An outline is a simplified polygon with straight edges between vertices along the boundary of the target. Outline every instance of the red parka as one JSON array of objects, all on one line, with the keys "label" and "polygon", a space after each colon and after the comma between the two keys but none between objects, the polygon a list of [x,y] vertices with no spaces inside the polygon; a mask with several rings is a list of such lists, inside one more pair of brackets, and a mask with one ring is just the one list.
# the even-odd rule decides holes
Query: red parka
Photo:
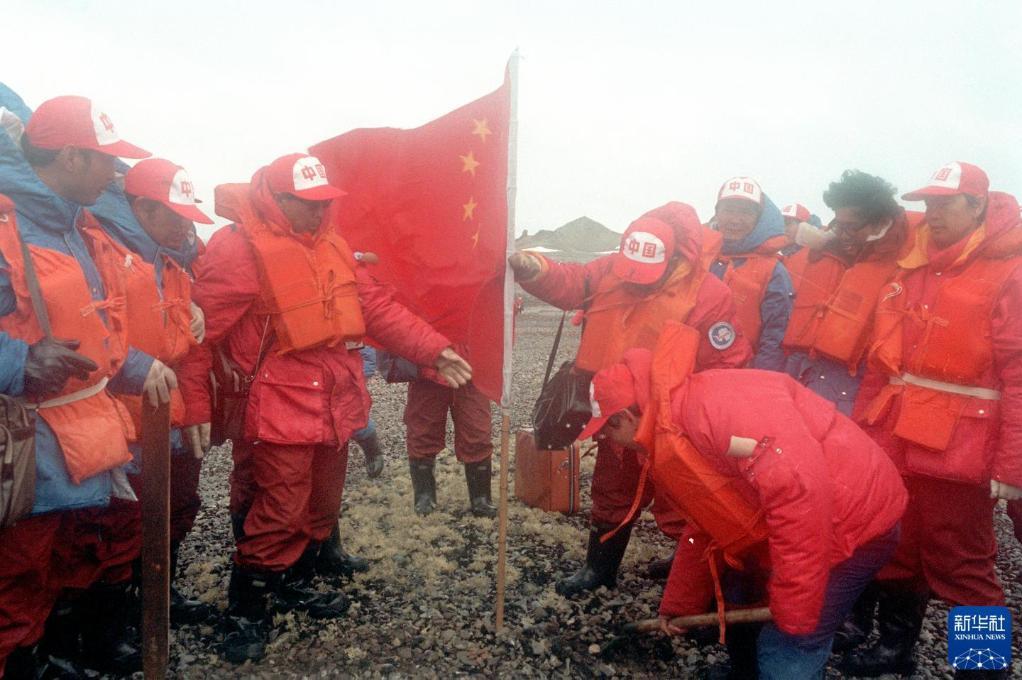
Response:
[{"label": "red parka", "polygon": [[[322,346],[279,355],[271,344],[252,384],[244,431],[247,438],[283,444],[344,444],[354,431],[366,426],[371,400],[364,382],[361,355],[357,349],[347,349],[344,344],[333,347]],[[190,353],[179,375],[188,410],[187,423],[194,424],[210,421],[210,399],[207,375],[211,364],[210,345],[221,344],[244,372],[252,373],[264,336],[272,342],[272,324],[267,325],[267,315],[257,312],[261,283],[252,246],[241,229],[231,225],[215,232],[196,268],[192,296],[205,313],[206,333],[204,344]],[[360,266],[356,270],[357,289],[367,332],[381,346],[420,365],[430,366],[451,342],[393,299],[387,288]],[[257,215],[280,224],[288,224],[262,183],[254,183],[247,197]],[[333,229],[333,225],[323,224],[322,229]]]},{"label": "red parka", "polygon": [[[1022,225],[1017,201],[1008,194],[990,192],[985,226],[960,242],[938,252],[928,244],[928,228],[925,223],[918,229],[915,249],[899,262],[901,269],[894,282],[881,292],[878,319],[889,309],[894,322],[887,333],[877,326],[866,373],[856,401],[855,415],[905,473],[973,484],[986,484],[990,478],[1022,488]],[[894,384],[904,372],[945,384],[944,390]],[[999,392],[999,400],[949,394],[947,384]],[[927,410],[935,405],[944,409],[939,415]]]},{"label": "red parka", "polygon": [[[831,568],[849,557],[861,545],[888,532],[902,516],[908,497],[898,472],[884,451],[831,403],[784,375],[772,371],[751,370],[711,370],[696,373],[672,394],[672,416],[680,431],[724,474],[744,479],[749,492],[764,512],[769,535],[767,547],[748,558],[745,567],[767,571],[770,608],[777,626],[786,633],[800,635],[813,631],[817,625]],[[705,612],[715,592],[706,553],[709,538],[696,527],[689,524],[679,543],[660,609],[662,615],[673,616]],[[732,436],[751,438],[760,443],[750,458],[729,455]]]}]

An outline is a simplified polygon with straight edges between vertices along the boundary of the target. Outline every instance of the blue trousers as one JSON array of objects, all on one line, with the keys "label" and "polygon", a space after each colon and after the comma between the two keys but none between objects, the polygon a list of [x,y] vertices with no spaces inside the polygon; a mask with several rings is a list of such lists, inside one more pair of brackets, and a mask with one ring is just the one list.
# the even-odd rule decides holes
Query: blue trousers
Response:
[{"label": "blue trousers", "polygon": [[898,544],[899,528],[897,524],[891,531],[861,546],[845,561],[837,565],[830,571],[824,601],[817,628],[811,633],[799,636],[786,634],[771,623],[764,625],[757,642],[757,655],[760,680],[814,680],[823,678],[826,664],[830,655],[834,634],[848,616],[856,600],[877,572],[890,560]]}]

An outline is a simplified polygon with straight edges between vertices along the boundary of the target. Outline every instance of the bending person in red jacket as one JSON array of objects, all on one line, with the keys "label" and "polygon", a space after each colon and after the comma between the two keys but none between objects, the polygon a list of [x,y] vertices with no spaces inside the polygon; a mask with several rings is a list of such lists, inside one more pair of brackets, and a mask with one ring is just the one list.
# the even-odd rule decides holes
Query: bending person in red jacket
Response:
[{"label": "bending person in red jacket", "polygon": [[989,180],[981,168],[956,161],[937,170],[926,187],[902,197],[926,202],[925,221],[918,227],[909,252],[898,260],[899,269],[879,297],[870,356],[853,412],[903,473],[910,498],[900,546],[891,564],[880,573],[882,592],[878,616],[880,635],[877,645],[851,653],[842,667],[850,675],[910,674],[914,668],[913,653],[931,593],[954,605],[989,606],[1004,605],[1004,595],[995,573],[996,542],[992,514],[998,499],[1014,500],[1022,496],[1022,306],[1022,231],[1018,203],[1010,195],[988,191]]},{"label": "bending person in red jacket", "polygon": [[[367,423],[370,400],[364,381],[360,349],[367,334],[384,347],[423,365],[432,365],[454,388],[469,382],[471,367],[450,348],[450,342],[396,302],[357,262],[344,240],[324,217],[328,202],[345,193],[329,184],[324,167],[315,157],[292,153],[257,171],[248,185],[218,186],[216,211],[236,222],[214,234],[196,268],[193,296],[206,315],[206,343],[191,353],[188,359],[207,366],[211,358],[205,344],[218,344],[243,373],[252,378],[242,441],[234,442],[231,505],[237,538],[229,594],[228,620],[233,629],[224,642],[224,655],[233,662],[262,658],[270,618],[266,600],[271,593],[288,608],[305,610],[313,617],[328,618],[343,615],[348,603],[341,593],[318,594],[306,588],[314,574],[343,575],[368,568],[366,561],[341,552],[337,523],[346,471],[349,438]],[[189,424],[209,423],[209,394],[198,370],[181,371]]]},{"label": "bending person in red jacket", "polygon": [[[732,571],[746,591],[760,580],[774,620],[757,635],[755,664],[740,668],[734,658],[730,677],[755,678],[793,678],[822,678],[834,634],[859,594],[894,552],[907,494],[896,469],[881,448],[830,403],[783,374],[758,370],[707,370],[690,376],[698,335],[692,328],[670,323],[653,350],[629,350],[623,362],[595,374],[592,391],[594,418],[585,430],[647,458],[646,467],[658,489],[682,510],[689,521],[679,545],[660,609],[662,630],[671,635],[682,632],[668,622],[674,616],[706,612],[716,591],[720,609],[731,590],[725,577],[724,599],[713,574],[728,571],[728,565],[741,565]],[[747,595],[737,603],[749,604]]]},{"label": "bending person in red jacket", "polygon": [[[703,229],[694,208],[674,201],[645,214],[629,226],[622,239],[620,251],[583,265],[558,263],[534,253],[518,252],[509,260],[518,281],[526,291],[563,310],[583,309],[585,322],[574,368],[589,375],[620,360],[625,350],[634,347],[651,348],[666,320],[681,321],[697,329],[701,339],[696,358],[697,368],[743,366],[752,356],[751,346],[737,324],[735,308],[727,286],[708,273],[701,263]],[[557,591],[564,595],[616,585],[617,572],[629,540],[631,524],[617,533],[612,541],[600,542],[599,537],[624,519],[635,495],[641,466],[631,451],[620,449],[608,441],[599,441],[592,485],[591,529],[585,565],[573,575],[557,583]],[[663,530],[676,539],[680,533],[682,521],[657,497],[654,503],[654,514]],[[643,505],[648,505],[656,493],[648,488]]]}]

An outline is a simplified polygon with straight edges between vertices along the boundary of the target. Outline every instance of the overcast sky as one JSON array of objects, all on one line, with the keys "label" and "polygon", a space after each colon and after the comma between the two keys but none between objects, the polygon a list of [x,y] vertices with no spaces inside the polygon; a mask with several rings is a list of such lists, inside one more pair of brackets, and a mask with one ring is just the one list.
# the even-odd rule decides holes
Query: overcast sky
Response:
[{"label": "overcast sky", "polygon": [[499,86],[508,54],[521,50],[518,229],[553,227],[585,214],[618,231],[643,212],[671,199],[691,202],[707,220],[720,182],[736,173],[755,176],[779,205],[798,200],[829,219],[820,194],[845,168],[855,167],[889,178],[902,192],[915,188],[947,160],[969,160],[988,170],[993,188],[1022,194],[1022,2],[1018,0],[949,1],[597,2],[381,2],[161,0],[4,1],[0,8],[4,29],[0,78],[34,106],[59,93],[87,95],[104,105],[123,137],[189,168],[200,196],[211,200],[215,183],[244,180],[271,159],[356,127],[416,127]]}]

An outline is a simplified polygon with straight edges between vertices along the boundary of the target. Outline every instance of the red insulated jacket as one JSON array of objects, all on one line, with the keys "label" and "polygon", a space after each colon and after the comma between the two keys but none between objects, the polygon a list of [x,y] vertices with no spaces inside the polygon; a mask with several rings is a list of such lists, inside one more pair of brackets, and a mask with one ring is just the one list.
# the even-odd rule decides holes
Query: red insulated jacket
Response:
[{"label": "red insulated jacket", "polygon": [[[881,292],[867,372],[856,400],[855,415],[905,473],[973,484],[986,484],[990,478],[1022,488],[1022,252],[1022,228],[1017,201],[1009,194],[990,192],[985,226],[960,242],[938,252],[928,245],[929,230],[925,223],[917,231],[915,248],[899,262],[900,270],[893,282]],[[975,390],[1000,393],[996,399],[986,398]]]},{"label": "red insulated jacket", "polygon": [[[343,344],[333,347],[321,346],[280,355],[274,351],[272,343],[252,383],[245,428],[246,437],[275,443],[296,444],[342,443],[366,424],[371,400],[365,386],[361,355],[357,349],[348,350]],[[208,373],[211,362],[210,345],[221,344],[243,371],[250,374],[256,361],[269,316],[258,311],[261,283],[252,244],[235,224],[216,231],[195,268],[196,279],[192,289],[193,298],[205,313],[206,335],[204,344],[190,352],[178,374],[188,410],[187,425],[210,421]],[[392,298],[387,288],[360,266],[356,268],[357,290],[368,335],[381,346],[418,364],[431,366],[442,350],[452,343]],[[254,190],[248,195],[253,207],[264,219],[284,220],[270,197]]]},{"label": "red insulated jacket", "polygon": [[[735,368],[743,366],[752,358],[752,348],[739,327],[731,292],[724,283],[712,276],[704,276],[696,295],[695,303],[683,322],[699,331],[701,338],[696,360],[696,371],[708,368]],[[579,309],[594,303],[592,296],[599,289],[601,281],[610,274],[616,254],[611,254],[585,264],[559,263],[543,257],[543,273],[535,279],[519,284],[528,292],[556,307],[566,310]],[[648,212],[643,216],[659,219],[672,227],[675,233],[676,248],[683,259],[694,266],[701,266],[703,230],[697,215],[690,206],[677,202],[672,202]],[[733,329],[736,336],[731,344],[712,341],[710,332],[723,327]]]},{"label": "red insulated jacket", "polygon": [[[796,636],[811,632],[817,625],[830,569],[850,556],[861,545],[889,531],[902,516],[908,500],[899,473],[884,451],[831,403],[784,375],[772,371],[751,370],[710,370],[695,374],[672,395],[672,418],[691,443],[722,472],[744,480],[751,498],[756,498],[764,513],[769,534],[766,548],[759,553],[758,568],[767,572],[770,609],[778,628]],[[697,527],[690,525],[680,541],[660,609],[662,615],[673,616],[705,612],[715,591],[705,555],[709,540]],[[729,455],[732,436],[751,438],[759,442],[751,458]]]}]

